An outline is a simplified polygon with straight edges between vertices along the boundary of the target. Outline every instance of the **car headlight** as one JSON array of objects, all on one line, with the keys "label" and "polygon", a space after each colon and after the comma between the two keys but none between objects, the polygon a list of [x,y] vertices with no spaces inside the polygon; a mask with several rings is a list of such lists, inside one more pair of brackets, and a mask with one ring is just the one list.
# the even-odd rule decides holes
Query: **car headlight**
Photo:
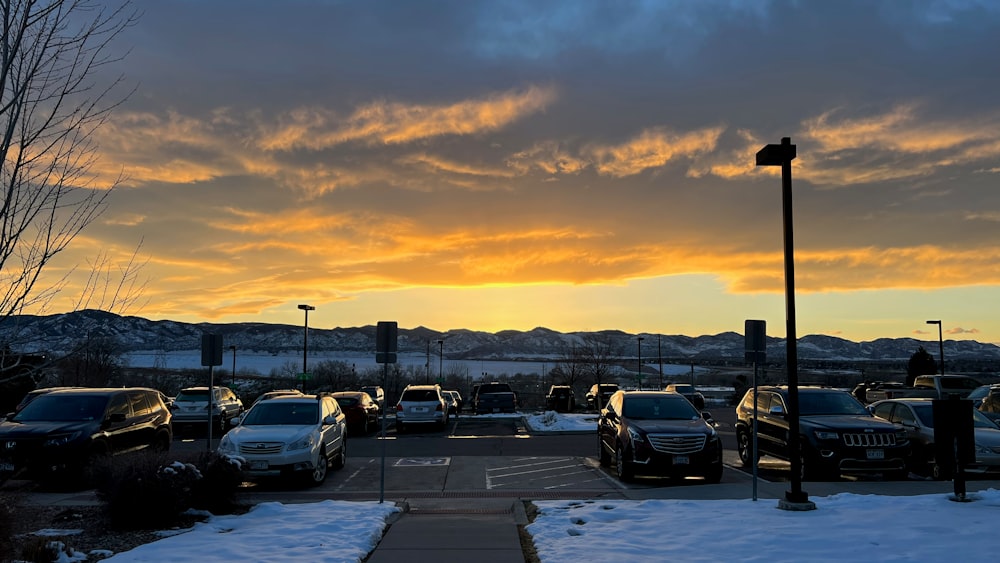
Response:
[{"label": "car headlight", "polygon": [[835,440],[839,439],[839,435],[837,432],[823,431],[818,430],[814,432],[814,434],[818,440]]},{"label": "car headlight", "polygon": [[629,426],[628,431],[630,438],[633,443],[640,443],[644,442],[644,436],[639,432]]},{"label": "car headlight", "polygon": [[73,432],[73,433],[53,435],[48,437],[43,444],[44,447],[55,447],[64,445],[76,439],[80,434],[80,432]]},{"label": "car headlight", "polygon": [[231,455],[236,453],[236,448],[235,444],[231,438],[229,432],[223,436],[220,442],[218,448],[218,453],[223,454],[227,454]]},{"label": "car headlight", "polygon": [[288,447],[289,450],[298,450],[305,449],[313,447],[316,442],[316,437],[314,433],[309,433],[309,434],[299,439],[292,442]]}]

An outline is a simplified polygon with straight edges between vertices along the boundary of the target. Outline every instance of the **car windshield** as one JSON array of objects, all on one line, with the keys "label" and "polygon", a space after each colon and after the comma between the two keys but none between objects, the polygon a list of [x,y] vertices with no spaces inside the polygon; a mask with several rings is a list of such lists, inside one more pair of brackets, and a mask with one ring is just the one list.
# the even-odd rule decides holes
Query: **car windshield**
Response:
[{"label": "car windshield", "polygon": [[800,415],[806,416],[813,415],[861,415],[866,416],[870,415],[863,405],[848,393],[832,392],[807,392],[799,394],[799,405]]},{"label": "car windshield", "polygon": [[980,399],[985,397],[990,394],[991,386],[980,386],[971,392],[967,397],[969,399]]},{"label": "car windshield", "polygon": [[440,400],[436,391],[432,389],[427,390],[411,389],[409,390],[405,390],[400,400],[410,402],[436,402]]},{"label": "car windshield", "polygon": [[259,403],[248,412],[241,424],[245,426],[266,425],[307,425],[316,424],[319,419],[319,404],[314,401],[305,402],[295,401],[270,400]]},{"label": "car windshield", "polygon": [[352,407],[358,405],[359,401],[357,398],[351,397],[336,397],[337,401],[341,407]]},{"label": "car windshield", "polygon": [[102,420],[104,415],[109,396],[99,395],[68,395],[46,394],[40,396],[29,404],[11,420],[19,422],[48,421],[53,422],[76,422]]},{"label": "car windshield", "polygon": [[207,389],[202,390],[183,390],[175,397],[175,402],[207,402],[209,394]]},{"label": "car windshield", "polygon": [[[921,404],[919,405],[913,405],[913,409],[923,425],[929,428],[934,428],[933,404]],[[994,422],[977,410],[971,409],[973,420],[973,426],[976,428],[991,428],[995,429],[999,427]]]},{"label": "car windshield", "polygon": [[688,420],[702,418],[697,410],[685,399],[666,396],[668,397],[626,397],[623,404],[624,417],[635,420]]}]

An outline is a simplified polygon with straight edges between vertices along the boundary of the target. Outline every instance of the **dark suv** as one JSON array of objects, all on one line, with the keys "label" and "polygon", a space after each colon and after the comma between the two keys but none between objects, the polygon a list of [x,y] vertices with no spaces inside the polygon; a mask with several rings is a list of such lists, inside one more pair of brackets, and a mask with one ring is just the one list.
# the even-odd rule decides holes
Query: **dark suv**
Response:
[{"label": "dark suv", "polygon": [[548,393],[545,397],[546,401],[546,409],[558,412],[572,412],[575,408],[575,397],[572,387],[567,385],[552,385]]},{"label": "dark suv", "polygon": [[[902,478],[906,476],[906,460],[909,450],[909,443],[905,431],[899,430],[891,423],[873,416],[856,398],[846,391],[817,387],[800,387],[799,392],[799,407],[800,445],[802,476],[807,479],[837,478],[843,473],[879,473],[891,478]],[[788,386],[772,387],[759,387],[758,414],[758,455],[765,454],[789,461]],[[752,467],[754,460],[752,438],[752,427],[754,402],[752,388],[745,395],[737,408],[736,434],[738,454],[744,467]]]},{"label": "dark suv", "polygon": [[602,408],[606,405],[612,394],[619,390],[619,385],[612,383],[600,384],[600,391],[598,394],[598,385],[594,383],[585,396],[588,409],[598,409]]},{"label": "dark suv", "polygon": [[42,477],[64,473],[79,476],[81,470],[96,457],[150,448],[162,451],[169,450],[172,440],[171,412],[163,403],[159,391],[145,388],[123,388],[111,389],[78,388],[53,391],[40,395],[7,421],[0,423],[0,474],[9,476],[22,470]]},{"label": "dark suv", "polygon": [[608,467],[614,457],[618,477],[623,481],[630,481],[636,473],[661,475],[673,477],[700,476],[710,483],[719,483],[723,472],[721,439],[717,431],[689,401],[680,394],[652,391],[618,391],[611,396],[598,421],[600,463]]}]

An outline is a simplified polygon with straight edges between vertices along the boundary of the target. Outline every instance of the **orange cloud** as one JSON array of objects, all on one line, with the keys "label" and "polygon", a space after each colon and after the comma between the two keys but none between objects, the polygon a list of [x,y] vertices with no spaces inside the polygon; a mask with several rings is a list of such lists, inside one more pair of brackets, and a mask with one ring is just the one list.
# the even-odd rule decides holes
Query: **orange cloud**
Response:
[{"label": "orange cloud", "polygon": [[672,160],[682,158],[691,158],[714,150],[724,129],[720,127],[713,127],[685,133],[674,133],[662,128],[651,129],[644,131],[628,142],[618,145],[608,146],[592,145],[586,151],[600,174],[622,177],[637,174],[650,168],[662,167]]}]

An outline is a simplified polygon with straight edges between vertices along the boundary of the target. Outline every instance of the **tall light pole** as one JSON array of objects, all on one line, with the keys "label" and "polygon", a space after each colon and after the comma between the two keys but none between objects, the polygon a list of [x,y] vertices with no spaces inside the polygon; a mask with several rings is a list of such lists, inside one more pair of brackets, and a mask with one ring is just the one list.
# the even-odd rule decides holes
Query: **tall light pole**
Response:
[{"label": "tall light pole", "polygon": [[945,371],[944,355],[943,348],[943,339],[942,320],[927,320],[926,323],[929,324],[936,324],[939,329],[939,343],[940,365],[940,371],[941,375],[944,375]]},{"label": "tall light pole", "polygon": [[439,374],[438,378],[443,382],[443,345],[444,339],[440,339],[436,341],[439,345]]},{"label": "tall light pole", "polygon": [[659,391],[662,391],[664,389],[663,380],[663,363],[662,359],[661,338],[662,335],[658,334],[657,336],[658,352],[659,374]]},{"label": "tall light pole", "polygon": [[304,333],[303,356],[303,369],[301,377],[302,381],[302,390],[305,391],[305,383],[308,371],[307,370],[308,331],[308,315],[310,310],[315,310],[315,307],[307,304],[299,304],[298,309],[303,310],[305,315],[304,322]]},{"label": "tall light pole", "polygon": [[791,490],[786,491],[784,500],[779,502],[779,508],[797,510],[814,509],[815,505],[808,498],[808,494],[802,490],[801,470],[802,466],[799,423],[800,412],[798,386],[796,318],[795,311],[793,222],[791,161],[797,157],[796,146],[792,144],[789,137],[783,137],[780,144],[768,144],[755,154],[757,166],[781,166],[783,237],[786,310],[786,363],[788,382],[788,408],[787,419],[789,424],[788,439],[791,474]]},{"label": "tall light pole", "polygon": [[638,374],[637,378],[639,390],[641,391],[642,387],[641,383],[642,377],[641,343],[645,339],[642,337],[637,335],[637,352]]},{"label": "tall light pole", "polygon": [[229,348],[232,352],[232,384],[235,388],[236,382],[236,351],[237,349],[235,345],[231,345]]}]

